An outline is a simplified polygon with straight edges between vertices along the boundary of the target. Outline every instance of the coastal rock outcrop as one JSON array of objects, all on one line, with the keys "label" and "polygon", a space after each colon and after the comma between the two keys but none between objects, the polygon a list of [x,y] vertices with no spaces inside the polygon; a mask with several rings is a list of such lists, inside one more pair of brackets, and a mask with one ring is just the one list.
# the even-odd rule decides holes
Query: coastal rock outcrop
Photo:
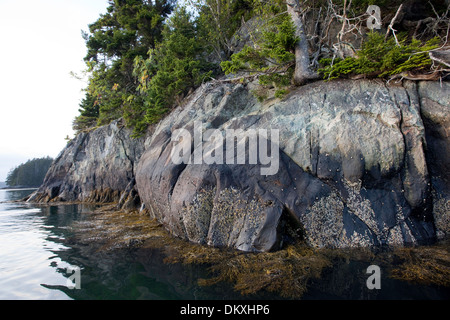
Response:
[{"label": "coastal rock outcrop", "polygon": [[[428,112],[422,106],[428,96],[420,96],[419,92],[432,90],[441,92],[437,99],[435,108],[448,112],[445,92],[449,92],[449,83],[435,83],[417,84],[413,82],[388,86],[381,81],[351,81],[317,82],[297,89],[281,100],[275,99],[260,103],[252,95],[250,85],[224,83],[206,86],[196,92],[185,105],[176,109],[158,125],[137,167],[136,180],[140,196],[150,213],[175,235],[196,242],[210,245],[233,247],[247,251],[264,251],[277,249],[294,237],[303,237],[310,245],[318,247],[339,247],[420,244],[435,240],[435,234],[433,214],[433,188],[426,157],[427,136],[421,112]],[[178,140],[171,137],[183,128],[195,136],[195,122],[204,124],[201,130],[218,129],[225,137],[227,129],[258,130],[263,129],[278,130],[279,166],[275,175],[261,175],[262,164],[237,164],[236,153],[233,161],[208,164],[204,162],[174,163],[172,156]],[[204,139],[200,145],[193,140],[188,143],[192,154],[215,148],[214,139]],[[448,124],[443,122],[442,129],[435,128],[431,130],[448,131]],[[429,136],[431,147],[441,141]],[[437,172],[445,172],[445,164],[438,164]],[[431,109],[428,119],[438,115]],[[438,163],[442,155],[436,154],[434,161]],[[224,143],[223,154],[228,150]],[[245,152],[249,160],[248,147]],[[448,145],[448,140],[441,143]]]},{"label": "coastal rock outcrop", "polygon": [[340,80],[329,82],[317,82],[297,88],[281,99],[272,98],[260,103],[252,93],[256,85],[219,81],[205,84],[188,97],[182,105],[176,108],[143,138],[132,139],[130,130],[122,126],[120,121],[76,136],[54,162],[43,184],[28,200],[34,202],[65,201],[118,202],[120,207],[144,210],[174,235],[201,244],[236,248],[245,251],[266,251],[279,249],[287,242],[303,239],[313,247],[343,247],[424,244],[448,235],[450,199],[449,82],[407,82],[392,84],[371,80]]},{"label": "coastal rock outcrop", "polygon": [[108,125],[100,127],[89,132],[81,132],[66,146],[54,161],[47,174],[42,186],[29,197],[28,202],[64,202],[73,201],[106,203],[111,202],[118,202],[121,208],[133,208],[141,203],[135,185],[135,167],[144,150],[145,138],[131,139],[131,130],[124,127],[121,120],[117,120]]}]

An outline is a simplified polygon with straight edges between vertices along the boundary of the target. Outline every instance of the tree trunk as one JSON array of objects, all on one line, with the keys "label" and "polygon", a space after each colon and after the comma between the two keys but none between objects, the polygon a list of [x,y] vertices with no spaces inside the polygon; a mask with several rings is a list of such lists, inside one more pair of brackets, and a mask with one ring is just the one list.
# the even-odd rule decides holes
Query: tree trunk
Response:
[{"label": "tree trunk", "polygon": [[293,22],[296,29],[295,36],[299,38],[295,48],[295,69],[294,73],[293,82],[296,85],[301,85],[308,81],[308,80],[317,79],[318,75],[310,71],[310,63],[308,43],[303,23],[300,14],[301,10],[299,0],[287,0],[287,11]]}]

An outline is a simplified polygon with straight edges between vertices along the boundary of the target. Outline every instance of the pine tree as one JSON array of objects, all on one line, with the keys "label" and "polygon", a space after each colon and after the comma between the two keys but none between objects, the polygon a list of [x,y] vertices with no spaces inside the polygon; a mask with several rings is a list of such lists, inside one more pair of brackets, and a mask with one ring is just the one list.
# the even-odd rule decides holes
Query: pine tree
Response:
[{"label": "pine tree", "polygon": [[35,187],[39,187],[42,183],[48,170],[52,163],[53,159],[49,157],[44,157],[46,158],[33,159],[21,164],[17,168],[11,169],[7,176],[6,184],[11,187],[18,186]]},{"label": "pine tree", "polygon": [[137,84],[133,75],[134,61],[136,57],[148,58],[148,49],[155,47],[156,43],[162,40],[163,23],[173,9],[174,0],[157,0],[153,1],[139,0],[109,0],[109,5],[106,13],[101,15],[98,20],[89,25],[89,33],[83,33],[87,48],[87,54],[84,59],[88,68],[87,70],[90,74],[86,100],[96,99],[92,105],[99,108],[97,124],[105,124],[122,116],[125,108],[130,108],[130,103],[137,90]]}]

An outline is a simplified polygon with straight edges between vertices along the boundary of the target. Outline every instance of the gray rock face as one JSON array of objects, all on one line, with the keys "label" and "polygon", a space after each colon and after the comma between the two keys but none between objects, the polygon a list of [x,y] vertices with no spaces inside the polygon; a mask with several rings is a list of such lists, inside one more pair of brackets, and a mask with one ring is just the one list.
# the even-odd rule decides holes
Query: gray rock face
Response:
[{"label": "gray rock face", "polygon": [[450,102],[450,92],[448,83],[443,83],[442,89],[438,84],[425,82],[421,82],[418,87],[421,105],[421,114],[425,126],[426,142],[427,140],[426,155],[427,163],[431,177],[433,197],[432,196],[434,221],[437,231],[437,236],[440,238],[450,235],[450,134],[450,114],[449,110]]},{"label": "gray rock face", "polygon": [[32,202],[69,201],[98,202],[119,202],[122,207],[132,207],[139,204],[140,200],[135,187],[135,166],[144,150],[144,139],[134,139],[130,137],[131,131],[123,126],[120,121],[114,121],[110,125],[101,127],[88,133],[80,133],[72,140],[54,161],[42,185],[27,201]]},{"label": "gray rock face", "polygon": [[[241,84],[222,84],[199,89],[186,105],[177,109],[159,124],[137,168],[136,180],[139,193],[148,210],[175,235],[195,242],[218,246],[226,246],[248,251],[265,251],[279,248],[288,239],[300,235],[315,247],[332,247],[398,245],[424,243],[434,239],[432,186],[425,153],[428,139],[433,146],[441,141],[427,136],[421,114],[429,109],[420,107],[428,96],[421,91],[438,91],[441,96],[430,93],[437,108],[448,115],[448,84],[426,83],[419,85],[408,81],[402,86],[390,86],[374,81],[336,81],[328,83],[319,82],[299,88],[282,101],[274,100],[261,104],[254,99],[248,88]],[[261,175],[262,164],[200,164],[190,163],[174,164],[171,156],[177,141],[170,141],[176,129],[184,128],[193,134],[194,121],[203,122],[204,129],[219,129],[223,133],[227,129],[278,129],[280,158],[278,173],[268,176]],[[211,141],[203,141],[203,151],[213,147]],[[443,119],[432,109],[428,118]],[[198,147],[190,140],[192,154],[197,153]],[[438,165],[437,171],[445,172],[445,163]],[[448,123],[443,123],[441,129],[444,133],[448,131]],[[438,163],[443,154],[436,154]],[[448,148],[448,140],[441,142]]]},{"label": "gray rock face", "polygon": [[[282,100],[272,99],[260,104],[252,95],[253,85],[226,83],[207,84],[195,91],[185,104],[175,109],[144,138],[130,139],[131,132],[117,121],[88,133],[81,133],[66,147],[53,164],[42,186],[31,197],[29,201],[63,201],[118,202],[121,208],[143,208],[176,236],[205,245],[231,247],[246,251],[265,251],[278,249],[288,242],[301,237],[314,247],[338,247],[423,244],[449,234],[450,191],[449,82],[405,82],[401,85],[388,85],[377,81],[349,81],[318,82],[298,88]],[[226,139],[228,130],[242,130],[250,137],[244,146],[239,139]],[[190,162],[174,161],[174,154],[191,158]],[[185,152],[179,153],[179,146],[186,146]],[[203,138],[199,144],[198,135],[201,131]],[[257,141],[257,149],[250,148]]]}]

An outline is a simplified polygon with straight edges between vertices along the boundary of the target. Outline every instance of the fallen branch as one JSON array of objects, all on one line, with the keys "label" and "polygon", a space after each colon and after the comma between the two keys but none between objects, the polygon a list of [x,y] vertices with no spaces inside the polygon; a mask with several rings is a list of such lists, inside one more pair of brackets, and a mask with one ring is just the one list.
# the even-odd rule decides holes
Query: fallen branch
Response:
[{"label": "fallen branch", "polygon": [[400,79],[400,81],[406,79],[406,80],[421,81],[433,81],[437,80],[442,77],[440,76],[442,70],[437,70],[430,74],[420,74],[416,75],[412,74],[409,72],[403,72],[399,74],[394,75],[386,82],[388,83],[393,80],[396,79]]},{"label": "fallen branch", "polygon": [[439,63],[447,66],[450,67],[450,48],[446,50],[434,51],[430,51],[429,54],[430,59]]}]

